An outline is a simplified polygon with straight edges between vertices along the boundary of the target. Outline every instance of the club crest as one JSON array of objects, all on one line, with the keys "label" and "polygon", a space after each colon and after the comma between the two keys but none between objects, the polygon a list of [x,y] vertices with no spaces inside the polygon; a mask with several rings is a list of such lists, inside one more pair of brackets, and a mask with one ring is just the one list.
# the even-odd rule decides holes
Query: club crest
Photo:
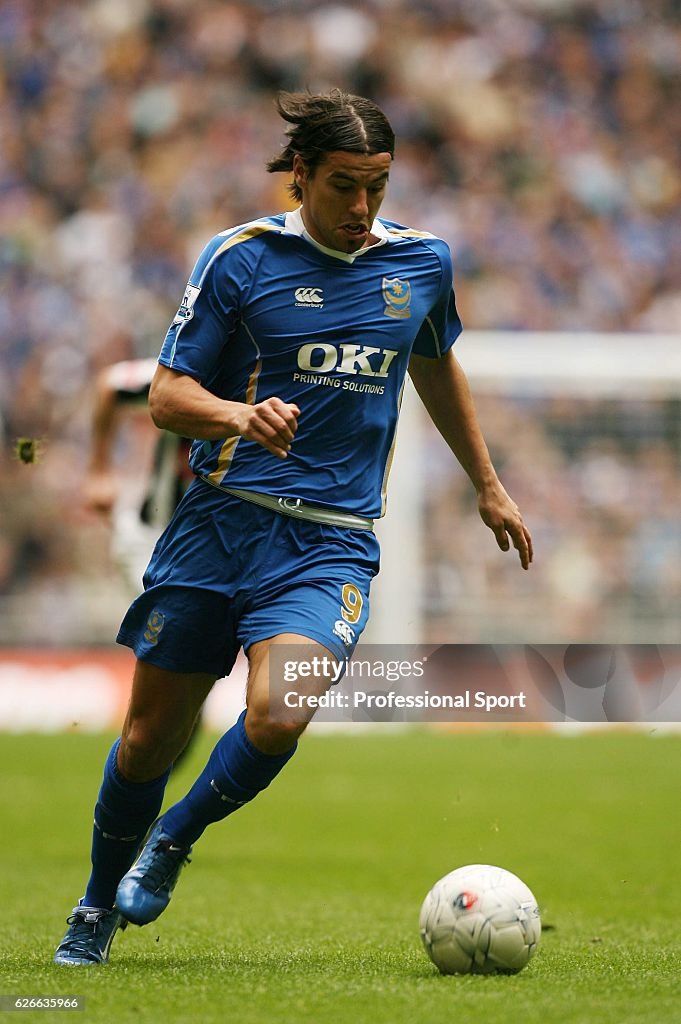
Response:
[{"label": "club crest", "polygon": [[405,319],[410,317],[411,287],[409,281],[396,278],[384,278],[382,282],[382,294],[385,302],[384,315],[398,319]]},{"label": "club crest", "polygon": [[159,639],[159,635],[164,627],[165,621],[164,615],[155,608],[149,616],[144,634],[144,638],[152,645],[156,645]]}]

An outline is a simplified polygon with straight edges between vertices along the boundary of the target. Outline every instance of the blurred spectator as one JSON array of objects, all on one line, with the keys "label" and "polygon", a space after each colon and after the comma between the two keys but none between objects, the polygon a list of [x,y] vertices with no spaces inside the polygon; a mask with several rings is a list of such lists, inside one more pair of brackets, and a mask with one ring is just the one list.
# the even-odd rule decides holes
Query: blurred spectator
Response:
[{"label": "blurred spectator", "polygon": [[[365,0],[340,4],[310,0],[199,0],[190,6],[180,0],[3,0],[0,4],[0,397],[5,448],[16,435],[44,436],[48,459],[28,472],[5,460],[0,486],[2,508],[20,504],[0,525],[0,582],[6,593],[28,593],[37,578],[89,574],[107,558],[90,543],[103,537],[71,507],[83,473],[89,411],[83,398],[102,365],[156,354],[202,243],[216,231],[288,204],[283,181],[260,174],[277,121],[272,102],[275,89],[336,86],[371,95],[389,113],[402,143],[384,210],[387,217],[430,228],[448,240],[454,252],[459,305],[467,327],[557,330],[676,330],[681,320],[681,20],[678,0],[426,0]],[[632,472],[656,476],[658,488],[679,494],[670,441],[653,454],[611,447],[598,454],[552,446],[551,424],[533,439],[542,458],[560,469],[552,481],[566,493],[557,517],[531,514],[547,576],[567,602],[566,631],[577,641],[595,606],[632,576],[631,608],[661,606],[679,587],[671,504],[657,503],[642,526],[591,485],[605,476],[623,491]],[[435,586],[448,594],[446,615],[486,567],[449,538]],[[489,587],[502,601],[507,592],[502,569]],[[54,515],[37,526],[31,498]],[[529,503],[558,504],[548,489]]]}]

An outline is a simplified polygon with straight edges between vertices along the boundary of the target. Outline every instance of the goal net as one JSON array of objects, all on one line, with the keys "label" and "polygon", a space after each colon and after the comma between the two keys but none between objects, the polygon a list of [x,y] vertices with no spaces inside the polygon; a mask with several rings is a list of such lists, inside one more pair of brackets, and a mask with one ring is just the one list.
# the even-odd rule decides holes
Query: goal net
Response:
[{"label": "goal net", "polygon": [[529,572],[523,572],[514,553],[503,554],[477,515],[474,492],[465,474],[430,423],[412,387],[406,391],[388,497],[388,515],[379,527],[384,565],[372,592],[372,614],[367,639],[373,642],[480,643],[678,643],[681,617],[681,335],[563,334],[468,331],[457,342],[456,353],[469,378],[483,430],[502,482],[520,507],[534,538],[535,560]]}]

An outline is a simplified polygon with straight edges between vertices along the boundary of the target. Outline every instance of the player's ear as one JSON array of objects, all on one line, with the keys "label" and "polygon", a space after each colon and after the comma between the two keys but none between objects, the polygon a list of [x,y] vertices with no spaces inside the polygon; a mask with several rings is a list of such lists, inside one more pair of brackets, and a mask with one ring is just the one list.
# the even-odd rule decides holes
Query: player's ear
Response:
[{"label": "player's ear", "polygon": [[296,153],[293,157],[293,172],[295,184],[301,188],[305,186],[309,178],[309,173],[306,165],[302,157]]}]

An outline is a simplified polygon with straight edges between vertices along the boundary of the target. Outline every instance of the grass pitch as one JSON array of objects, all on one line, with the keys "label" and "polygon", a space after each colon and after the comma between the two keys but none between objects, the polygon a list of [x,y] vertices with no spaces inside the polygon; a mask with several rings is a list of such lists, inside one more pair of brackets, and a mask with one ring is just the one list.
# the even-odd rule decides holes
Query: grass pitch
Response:
[{"label": "grass pitch", "polygon": [[[681,1021],[681,886],[679,882],[681,737],[615,733],[563,737],[546,734],[392,731],[307,737],[283,775],[254,803],[205,833],[165,915],[152,925],[118,934],[108,968],[58,968],[49,962],[70,908],[82,893],[87,875],[91,813],[109,738],[88,736],[0,736],[2,787],[0,995],[84,996],[87,1008],[74,1019],[89,1022],[238,1022],[242,1024],[501,1024],[634,1024]],[[523,972],[513,977],[440,977],[421,949],[417,922],[421,901],[434,881],[449,870],[469,862],[497,863],[519,874],[536,893],[546,928],[538,953]],[[169,802],[181,796],[202,765],[213,741],[205,736],[169,786]],[[54,1011],[22,1013],[30,1020],[54,1019]]]}]

